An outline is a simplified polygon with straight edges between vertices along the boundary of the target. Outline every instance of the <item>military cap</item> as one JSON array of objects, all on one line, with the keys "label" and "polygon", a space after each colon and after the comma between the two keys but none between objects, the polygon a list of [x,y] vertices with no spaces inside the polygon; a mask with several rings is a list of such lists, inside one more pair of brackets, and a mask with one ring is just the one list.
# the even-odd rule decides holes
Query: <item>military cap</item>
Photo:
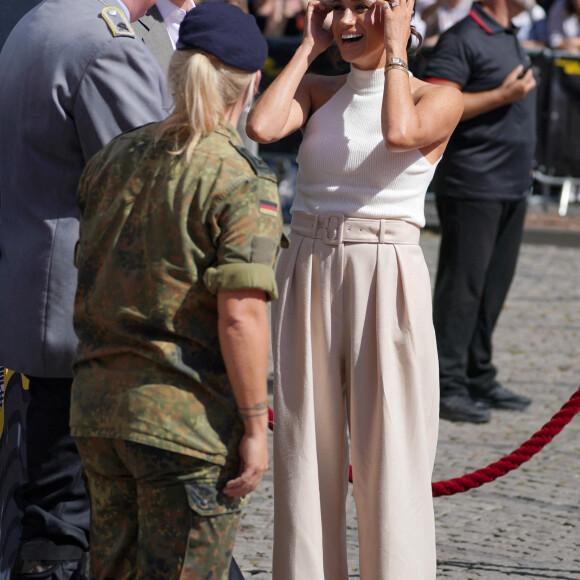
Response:
[{"label": "military cap", "polygon": [[224,63],[235,68],[247,71],[254,72],[262,68],[267,57],[268,45],[258,26],[254,17],[244,12],[237,6],[223,2],[204,2],[187,13],[180,27],[179,38],[176,46],[177,50],[199,49],[216,57]]}]

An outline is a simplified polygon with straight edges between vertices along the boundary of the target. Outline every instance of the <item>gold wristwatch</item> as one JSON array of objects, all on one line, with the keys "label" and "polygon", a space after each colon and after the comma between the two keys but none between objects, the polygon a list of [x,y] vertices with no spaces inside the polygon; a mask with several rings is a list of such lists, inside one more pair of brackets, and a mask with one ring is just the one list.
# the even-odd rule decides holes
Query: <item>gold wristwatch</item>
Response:
[{"label": "gold wristwatch", "polygon": [[392,65],[396,65],[401,66],[408,68],[407,62],[404,60],[400,58],[390,58],[389,59],[386,66],[388,67]]},{"label": "gold wristwatch", "polygon": [[405,71],[407,74],[409,71],[407,64],[404,59],[393,57],[388,60],[387,64],[384,69],[386,75],[386,72],[392,69],[397,69]]}]

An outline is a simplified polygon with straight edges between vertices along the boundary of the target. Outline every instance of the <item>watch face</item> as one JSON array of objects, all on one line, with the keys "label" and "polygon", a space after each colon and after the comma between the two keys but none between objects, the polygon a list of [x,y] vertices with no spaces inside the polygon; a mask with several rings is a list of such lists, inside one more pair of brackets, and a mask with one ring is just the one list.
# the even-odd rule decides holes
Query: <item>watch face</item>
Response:
[{"label": "watch face", "polygon": [[401,59],[402,58],[390,57],[388,61],[387,66],[400,66],[406,68],[407,68],[407,64],[405,60]]}]

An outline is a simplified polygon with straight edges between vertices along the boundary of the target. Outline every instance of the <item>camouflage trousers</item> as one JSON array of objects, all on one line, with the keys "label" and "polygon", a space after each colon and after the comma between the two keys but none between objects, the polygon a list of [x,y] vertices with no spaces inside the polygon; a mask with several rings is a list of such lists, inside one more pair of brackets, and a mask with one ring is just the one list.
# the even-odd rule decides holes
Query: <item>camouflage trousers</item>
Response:
[{"label": "camouflage trousers", "polygon": [[119,580],[133,578],[152,580],[158,579],[227,580],[243,500],[231,500],[220,492],[224,485],[237,471],[237,465],[227,468],[195,458],[124,440],[115,439],[76,437],[76,441],[86,473],[91,501],[90,550],[91,578]]}]

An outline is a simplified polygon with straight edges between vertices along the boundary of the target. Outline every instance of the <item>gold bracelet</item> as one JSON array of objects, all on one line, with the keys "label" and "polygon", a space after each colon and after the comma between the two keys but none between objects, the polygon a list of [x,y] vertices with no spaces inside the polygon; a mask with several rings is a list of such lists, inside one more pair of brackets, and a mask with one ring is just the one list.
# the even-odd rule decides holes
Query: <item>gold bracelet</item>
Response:
[{"label": "gold bracelet", "polygon": [[398,69],[403,71],[407,73],[408,75],[409,71],[408,68],[405,66],[401,64],[391,64],[387,66],[386,66],[384,70],[385,70],[385,75],[389,70],[394,69]]}]

